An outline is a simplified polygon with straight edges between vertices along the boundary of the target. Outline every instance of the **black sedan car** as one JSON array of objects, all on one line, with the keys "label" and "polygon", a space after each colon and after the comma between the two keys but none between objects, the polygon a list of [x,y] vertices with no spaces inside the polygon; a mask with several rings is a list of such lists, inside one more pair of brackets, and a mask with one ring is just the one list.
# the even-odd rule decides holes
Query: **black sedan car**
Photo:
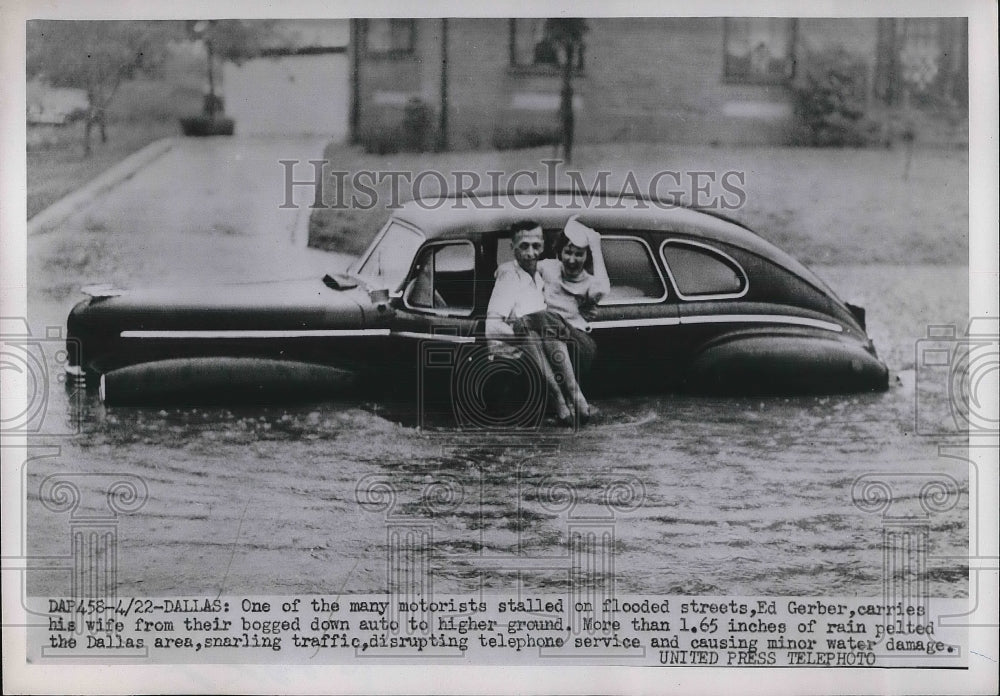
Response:
[{"label": "black sedan car", "polygon": [[579,195],[552,193],[539,197],[503,195],[411,201],[395,212],[348,272],[298,280],[195,288],[181,287],[124,291],[99,288],[70,311],[67,328],[70,374],[99,387],[107,402],[156,401],[193,393],[225,401],[265,395],[331,395],[355,387],[421,400],[443,384],[445,399],[485,400],[493,387],[531,380],[530,369],[490,354],[483,331],[497,265],[512,259],[509,225],[527,217],[540,223],[550,244],[572,215],[599,232],[611,287],[590,323],[599,354],[584,382],[588,392],[676,389],[698,392],[775,393],[874,391],[887,389],[888,373],[866,332],[864,310],[845,303],[809,269],[744,226],[709,212],[625,197],[596,198],[583,207]]}]

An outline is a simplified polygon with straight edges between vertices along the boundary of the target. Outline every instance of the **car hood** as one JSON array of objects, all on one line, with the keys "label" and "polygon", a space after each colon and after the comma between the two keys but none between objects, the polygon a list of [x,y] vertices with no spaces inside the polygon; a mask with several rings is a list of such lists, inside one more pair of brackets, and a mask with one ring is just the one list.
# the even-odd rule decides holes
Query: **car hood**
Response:
[{"label": "car hood", "polygon": [[322,280],[318,279],[205,286],[191,285],[118,291],[112,296],[98,296],[77,305],[71,316],[70,324],[90,324],[92,328],[137,329],[272,329],[363,328],[376,321],[377,314],[366,293],[358,288],[339,289],[328,287]]}]

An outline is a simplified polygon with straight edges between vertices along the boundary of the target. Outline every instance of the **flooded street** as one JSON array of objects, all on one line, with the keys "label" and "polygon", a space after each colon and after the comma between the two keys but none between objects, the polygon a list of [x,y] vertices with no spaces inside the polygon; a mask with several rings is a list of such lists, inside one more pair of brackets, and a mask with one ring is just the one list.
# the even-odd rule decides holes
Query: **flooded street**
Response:
[{"label": "flooded street", "polygon": [[[317,403],[245,408],[111,408],[100,404],[95,393],[66,396],[55,357],[49,361],[47,419],[78,424],[60,437],[35,436],[24,478],[28,553],[48,557],[50,569],[27,573],[31,595],[69,595],[73,519],[107,513],[107,488],[125,477],[137,495],[130,510],[116,516],[118,594],[122,596],[384,592],[401,566],[410,569],[428,591],[451,593],[520,588],[565,590],[579,569],[608,575],[620,593],[881,596],[883,533],[888,517],[909,519],[928,531],[927,581],[932,596],[966,596],[967,563],[969,534],[969,465],[958,437],[930,437],[914,432],[918,409],[948,427],[948,376],[937,375],[928,390],[917,346],[931,324],[955,324],[960,335],[968,322],[968,268],[963,266],[838,265],[814,268],[844,297],[867,307],[869,332],[892,374],[887,393],[785,398],[707,398],[669,394],[597,399],[598,416],[575,434],[549,427],[525,434],[460,432],[437,423],[420,423],[416,395],[399,394],[393,402],[329,399]],[[344,259],[236,233],[245,227],[175,223],[168,203],[151,196],[137,209],[134,192],[122,191],[28,242],[28,325],[36,337],[49,326],[61,327],[81,285],[105,280],[122,286],[311,277],[343,266]],[[73,514],[52,503],[52,484],[61,478],[72,481],[81,498]],[[228,195],[219,181],[205,220],[224,219],[242,204]],[[873,481],[882,481],[892,495],[891,511],[879,505]],[[927,486],[938,487],[931,509],[927,509]],[[942,442],[957,447],[939,454]]]},{"label": "flooded street", "polygon": [[[461,432],[435,423],[419,423],[416,403],[332,400],[309,404],[246,408],[115,408],[102,406],[92,392],[71,408],[62,385],[52,382],[49,408],[77,415],[81,433],[63,438],[37,438],[27,476],[28,540],[32,553],[58,557],[69,553],[69,520],[66,512],[52,512],[38,498],[45,477],[67,473],[85,489],[81,505],[99,513],[105,506],[102,492],[118,474],[132,474],[145,482],[149,498],[139,510],[118,517],[118,578],[120,595],[381,592],[387,587],[387,559],[398,552],[399,539],[424,539],[428,553],[422,562],[435,592],[454,593],[507,587],[566,589],[571,566],[582,563],[613,571],[619,592],[684,594],[879,595],[882,585],[882,514],[855,504],[858,478],[869,474],[891,483],[894,515],[917,516],[929,525],[929,589],[936,596],[961,596],[967,592],[967,568],[943,557],[965,555],[968,542],[968,462],[938,455],[938,439],[914,434],[914,347],[920,320],[869,305],[872,331],[894,374],[888,393],[784,398],[709,398],[675,395],[598,399],[599,416],[576,434],[549,427],[523,434]],[[830,268],[823,276],[867,287],[913,275],[958,290],[948,301],[956,323],[962,319],[962,269]],[[954,483],[955,493],[941,510],[927,516],[919,501],[922,487],[934,480]],[[52,595],[68,592],[68,572],[32,573],[31,592]],[[581,533],[601,540],[597,546],[571,552],[570,536]],[[934,407],[947,416],[944,384]]]}]

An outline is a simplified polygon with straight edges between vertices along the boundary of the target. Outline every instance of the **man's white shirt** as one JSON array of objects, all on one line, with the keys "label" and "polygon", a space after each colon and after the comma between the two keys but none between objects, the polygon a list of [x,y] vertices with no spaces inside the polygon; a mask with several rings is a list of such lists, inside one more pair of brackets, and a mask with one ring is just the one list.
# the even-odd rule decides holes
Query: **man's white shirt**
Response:
[{"label": "man's white shirt", "polygon": [[544,282],[538,271],[533,276],[521,268],[515,260],[499,265],[496,272],[496,283],[488,305],[487,314],[487,334],[493,336],[508,336],[514,333],[507,322],[546,309],[544,294]]}]

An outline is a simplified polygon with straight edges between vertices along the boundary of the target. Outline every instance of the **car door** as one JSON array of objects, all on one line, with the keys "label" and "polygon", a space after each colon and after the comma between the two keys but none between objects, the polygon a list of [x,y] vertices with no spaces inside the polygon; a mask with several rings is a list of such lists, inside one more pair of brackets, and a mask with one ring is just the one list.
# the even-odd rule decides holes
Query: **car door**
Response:
[{"label": "car door", "polygon": [[390,321],[391,339],[398,361],[418,377],[418,384],[431,373],[446,372],[449,365],[454,365],[458,355],[474,343],[477,278],[476,248],[471,241],[458,239],[429,242],[419,250],[398,298],[394,302],[394,311]]},{"label": "car door", "polygon": [[675,334],[679,360],[686,363],[717,336],[748,327],[748,319],[760,319],[767,313],[762,313],[761,307],[749,302],[749,277],[742,264],[718,245],[675,235],[668,235],[660,242],[659,255],[678,301],[678,315],[680,323]]},{"label": "car door", "polygon": [[654,253],[655,234],[638,231],[622,231],[600,230],[602,235],[601,247],[610,282],[610,292],[596,308],[596,314],[590,323],[598,349],[597,361],[593,367],[594,378],[601,381],[634,383],[641,386],[658,387],[673,381],[677,346],[675,336],[678,323],[677,299],[670,290]]}]

